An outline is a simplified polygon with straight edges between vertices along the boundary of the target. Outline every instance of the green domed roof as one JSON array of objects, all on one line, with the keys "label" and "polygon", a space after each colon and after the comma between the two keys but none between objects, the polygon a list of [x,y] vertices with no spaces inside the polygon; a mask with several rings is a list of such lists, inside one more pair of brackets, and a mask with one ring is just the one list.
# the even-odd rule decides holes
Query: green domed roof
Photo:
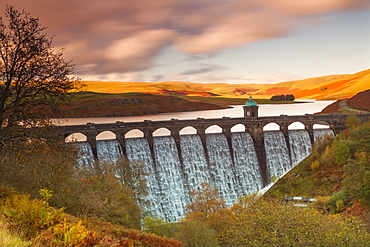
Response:
[{"label": "green domed roof", "polygon": [[245,102],[244,106],[257,106],[257,104],[252,98],[252,96],[250,96],[248,101]]}]

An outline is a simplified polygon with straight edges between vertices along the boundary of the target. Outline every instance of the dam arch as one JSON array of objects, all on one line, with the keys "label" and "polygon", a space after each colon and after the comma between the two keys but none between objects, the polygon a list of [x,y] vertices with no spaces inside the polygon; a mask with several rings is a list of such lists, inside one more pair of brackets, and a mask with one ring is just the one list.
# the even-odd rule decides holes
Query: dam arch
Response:
[{"label": "dam arch", "polygon": [[160,127],[162,128],[157,128],[156,130],[152,132],[152,136],[154,137],[161,136],[170,136],[172,135],[172,131],[169,129],[165,127]]},{"label": "dam arch", "polygon": [[230,130],[232,132],[247,132],[247,130],[248,130],[244,124],[237,124],[233,126],[232,126]]},{"label": "dam arch", "polygon": [[106,131],[103,131],[96,135],[96,140],[100,140],[115,139],[117,138],[117,134],[112,131],[108,130],[104,130]]},{"label": "dam arch", "polygon": [[325,121],[320,121],[313,124],[313,129],[329,129],[331,128],[331,124],[329,122]]},{"label": "dam arch", "polygon": [[306,124],[300,121],[296,121],[291,123],[288,125],[288,130],[298,130],[307,129],[307,128]]},{"label": "dam arch", "polygon": [[184,127],[179,131],[179,135],[183,135],[196,134],[198,133],[198,130],[192,126],[186,126],[188,127]]},{"label": "dam arch", "polygon": [[271,130],[276,131],[281,130],[281,125],[279,125],[279,124],[275,122],[271,122],[266,124],[263,126],[263,131],[273,131]]},{"label": "dam arch", "polygon": [[223,133],[223,128],[219,125],[215,125],[217,124],[209,126],[205,129],[205,134],[214,133]]},{"label": "dam arch", "polygon": [[127,138],[143,138],[144,136],[144,132],[142,130],[138,129],[133,129],[129,131],[124,134],[124,137]]},{"label": "dam arch", "polygon": [[72,133],[65,137],[65,142],[76,142],[87,141],[87,135],[83,133],[79,132],[74,132],[76,133]]}]

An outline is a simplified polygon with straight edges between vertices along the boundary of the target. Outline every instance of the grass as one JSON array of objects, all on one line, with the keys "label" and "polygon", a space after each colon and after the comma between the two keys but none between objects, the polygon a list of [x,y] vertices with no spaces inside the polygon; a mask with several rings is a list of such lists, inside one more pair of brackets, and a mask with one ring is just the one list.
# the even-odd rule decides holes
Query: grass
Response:
[{"label": "grass", "polygon": [[[107,93],[102,93],[87,91],[85,92],[72,93],[72,97],[73,95],[72,101],[88,100],[95,99],[99,99],[122,98],[135,97],[146,98],[155,98],[164,97],[168,95],[158,95],[146,93],[119,93],[115,94]],[[215,96],[175,96],[171,95],[171,97],[177,97],[191,101],[197,101],[210,103],[217,104],[224,106],[235,105],[241,105],[245,103],[249,99],[249,95],[244,98],[234,98]],[[272,101],[269,99],[253,99],[259,104],[292,104],[298,102],[288,101]]]},{"label": "grass", "polygon": [[72,97],[72,101],[88,100],[93,99],[100,99],[119,98],[136,97],[139,96],[156,96],[154,95],[142,93],[120,93],[116,94],[106,93],[93,92],[89,91],[84,91],[86,92],[82,92],[72,93],[71,95]]},{"label": "grass", "polygon": [[[71,103],[61,107],[66,117],[110,117],[127,116],[176,112],[207,110],[224,109],[228,108],[232,105],[242,105],[249,99],[249,95],[244,98],[240,97],[234,97],[232,98],[216,96],[196,96],[174,95],[163,95],[144,93],[116,93],[118,94],[91,92],[85,92],[73,93]],[[287,104],[298,103],[291,101],[271,101],[268,99],[254,99],[259,104]]]},{"label": "grass", "polygon": [[23,247],[29,246],[30,242],[31,241],[26,241],[22,239],[21,234],[15,231],[11,231],[4,222],[0,221],[0,247],[12,247],[14,246],[21,247],[25,246]]}]

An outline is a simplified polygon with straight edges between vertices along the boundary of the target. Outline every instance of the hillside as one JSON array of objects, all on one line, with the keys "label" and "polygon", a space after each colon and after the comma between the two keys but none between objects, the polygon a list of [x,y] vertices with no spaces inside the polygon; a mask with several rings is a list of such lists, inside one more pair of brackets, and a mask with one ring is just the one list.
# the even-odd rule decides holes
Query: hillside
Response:
[{"label": "hillside", "polygon": [[195,83],[172,81],[168,81],[152,83],[136,82],[110,82],[88,81],[83,82],[87,85],[86,90],[89,91],[103,93],[128,93],[133,92],[157,94],[191,96],[238,96],[247,94],[256,91],[262,87],[269,84],[238,84],[216,83]]},{"label": "hillside", "polygon": [[138,93],[108,94],[87,92],[75,93],[73,100],[70,104],[61,106],[64,117],[108,117],[129,116],[175,112],[209,110],[223,109],[228,106],[225,104],[219,104],[211,102],[204,102],[196,100],[189,100],[174,96],[166,95],[157,95]]},{"label": "hillside", "polygon": [[328,106],[321,111],[321,114],[328,114],[336,112],[348,113],[362,111],[366,111],[370,112],[370,89],[359,93],[347,100],[340,100],[333,103]]},{"label": "hillside", "polygon": [[366,91],[361,92],[356,95],[348,100],[346,103],[347,103],[347,105],[353,108],[365,111],[370,111],[370,90],[366,90]]},{"label": "hillside", "polygon": [[[62,105],[61,109],[63,113],[63,117],[107,117],[130,116],[175,112],[225,109],[232,105],[243,105],[248,98],[230,98],[203,96],[166,95],[142,93],[116,93],[114,94],[90,92],[79,92],[72,94],[72,99],[70,103],[66,105]],[[256,99],[257,104],[280,104],[278,103],[290,104],[295,102],[290,101],[286,102],[265,100],[261,99]]]},{"label": "hillside", "polygon": [[349,98],[362,91],[370,89],[370,69],[353,74],[343,75],[332,75],[278,83],[274,84],[239,84],[217,83],[197,83],[173,81],[168,81],[152,83],[138,82],[109,82],[89,81],[83,82],[87,85],[86,90],[89,91],[103,93],[126,93],[135,92],[165,95],[194,96],[202,96],[206,97],[215,96],[230,98],[237,98],[241,97],[245,98],[248,94],[252,94],[255,99],[270,99],[273,95],[286,94],[294,94],[295,98],[300,99],[311,99],[328,100]]},{"label": "hillside", "polygon": [[[283,198],[286,196],[295,196],[312,197],[317,198],[318,204],[326,213],[330,212],[335,213],[346,212],[346,214],[365,214],[369,208],[370,204],[370,185],[368,180],[369,176],[370,147],[369,143],[370,133],[370,123],[366,123],[359,125],[352,118],[349,122],[349,129],[342,132],[333,139],[327,137],[319,143],[315,144],[311,155],[301,162],[282,178],[278,180],[274,186],[265,194],[266,197]],[[366,217],[366,222],[370,228],[370,220]]]},{"label": "hillside", "polygon": [[301,98],[326,100],[341,99],[348,98],[359,92],[366,90],[370,88],[370,70],[366,70],[350,75],[336,75],[313,78],[303,80],[280,83],[268,86],[257,91],[255,94],[269,96],[275,94],[294,94],[296,98]]},{"label": "hillside", "polygon": [[333,75],[329,76],[318,77],[301,80],[284,82],[275,84],[269,85],[259,90],[254,94],[259,95],[266,95],[268,96],[284,94],[294,94],[296,98],[307,98],[317,90],[309,88],[316,87],[320,88],[327,83],[331,81],[340,79],[346,76],[344,75]]}]

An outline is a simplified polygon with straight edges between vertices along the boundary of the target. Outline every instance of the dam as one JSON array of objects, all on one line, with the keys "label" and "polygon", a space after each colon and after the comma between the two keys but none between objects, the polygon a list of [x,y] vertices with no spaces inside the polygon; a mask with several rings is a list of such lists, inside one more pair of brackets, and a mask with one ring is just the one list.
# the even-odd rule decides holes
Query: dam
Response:
[{"label": "dam", "polygon": [[[81,133],[87,136],[86,141],[73,143],[81,148],[83,156],[80,160],[80,165],[89,165],[96,159],[110,161],[116,161],[121,157],[126,156],[134,166],[138,162],[144,163],[147,174],[148,195],[147,200],[151,203],[147,209],[154,215],[172,222],[180,220],[184,215],[184,207],[191,202],[188,192],[194,189],[199,189],[200,184],[204,181],[219,189],[220,197],[225,200],[227,206],[231,206],[242,196],[256,192],[266,186],[276,177],[281,177],[311,153],[311,148],[314,140],[326,134],[334,135],[345,128],[345,121],[348,115],[344,114],[313,115],[309,114],[297,116],[258,117],[258,105],[244,107],[244,118],[232,118],[181,120],[173,119],[166,121],[120,122],[108,124],[97,124],[89,123],[85,125],[59,126],[64,138],[74,133]],[[106,140],[96,140],[96,136],[105,131],[110,131],[116,134],[116,139]],[[125,134],[133,130],[138,130],[143,133],[143,137],[133,138],[126,138]],[[161,128],[169,129],[170,135],[166,136],[153,136],[153,132]],[[270,123],[276,123],[280,129],[273,131],[264,131],[263,127]],[[289,125],[298,121],[304,125],[304,129],[296,130],[290,130]],[[181,130],[189,127],[195,129],[197,134],[185,135],[180,135]],[[222,129],[221,133],[206,133],[208,128],[215,125]],[[369,121],[370,114],[357,114],[361,122]],[[233,132],[232,128],[237,125],[243,125],[246,129],[242,132]],[[314,129],[314,124],[324,124],[330,127],[326,129]]]}]

